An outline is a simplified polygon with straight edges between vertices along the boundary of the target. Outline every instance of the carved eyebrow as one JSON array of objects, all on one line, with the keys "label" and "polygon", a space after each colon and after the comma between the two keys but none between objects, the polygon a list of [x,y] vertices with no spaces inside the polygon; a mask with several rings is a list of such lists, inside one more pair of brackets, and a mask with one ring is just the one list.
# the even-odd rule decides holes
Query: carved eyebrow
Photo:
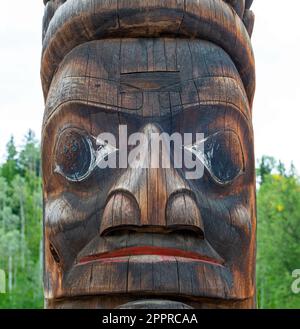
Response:
[{"label": "carved eyebrow", "polygon": [[146,71],[144,72],[121,73],[120,78],[120,91],[125,93],[131,93],[138,89],[138,91],[156,92],[162,89],[166,89],[166,91],[175,92],[181,92],[181,86],[180,71],[154,71],[152,72]]}]

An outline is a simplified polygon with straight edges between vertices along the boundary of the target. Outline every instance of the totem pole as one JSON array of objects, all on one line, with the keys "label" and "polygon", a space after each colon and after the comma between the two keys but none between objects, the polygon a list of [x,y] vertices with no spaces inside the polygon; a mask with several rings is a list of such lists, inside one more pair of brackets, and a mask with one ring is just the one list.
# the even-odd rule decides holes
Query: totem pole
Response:
[{"label": "totem pole", "polygon": [[[251,0],[52,0],[45,0],[41,76],[45,102],[45,111],[42,132],[43,183],[44,207],[44,247],[45,259],[44,282],[46,308],[255,308],[255,260],[256,238],[255,171],[253,144],[252,108],[255,86],[255,64],[250,39],[255,18],[250,8]],[[192,168],[185,164],[176,167],[174,159],[179,153],[192,155],[191,162],[203,164],[203,171],[199,177],[189,177]],[[168,145],[165,136],[185,137],[186,133],[193,136],[189,143],[182,143],[179,148]],[[148,161],[148,166],[144,166],[145,157],[133,153],[137,133],[145,137],[138,146]],[[170,153],[170,166],[151,166],[162,154]],[[163,136],[157,148],[152,145],[152,136]]]}]

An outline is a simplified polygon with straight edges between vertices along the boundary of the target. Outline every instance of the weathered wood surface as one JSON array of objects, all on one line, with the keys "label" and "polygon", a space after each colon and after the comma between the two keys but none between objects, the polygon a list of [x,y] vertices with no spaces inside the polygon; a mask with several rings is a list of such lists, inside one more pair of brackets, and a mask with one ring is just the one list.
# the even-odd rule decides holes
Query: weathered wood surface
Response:
[{"label": "weathered wood surface", "polygon": [[[248,34],[241,19],[235,13],[223,0],[174,0],[162,1],[158,0],[149,2],[121,0],[110,1],[90,0],[68,0],[52,19],[45,33],[43,44],[43,56],[42,77],[44,93],[47,94],[54,73],[61,61],[70,50],[83,43],[101,38],[118,37],[155,37],[163,35],[172,35],[178,37],[201,38],[210,40],[224,49],[230,54],[238,68],[250,101],[252,102],[255,83],[253,54]],[[234,1],[239,3],[242,1]]]},{"label": "weathered wood surface", "polygon": [[[254,18],[250,11],[251,1],[193,0],[144,1],[58,0],[45,2],[44,34],[41,74],[45,98],[42,147],[44,196],[45,292],[46,303],[48,308],[101,308],[146,306],[139,300],[152,299],[199,308],[255,308],[255,238],[256,224],[255,201],[255,177],[252,118],[252,104],[255,86],[255,68],[250,39]],[[203,133],[207,139],[205,146],[206,167],[203,178],[195,180],[185,179],[185,168],[120,168],[102,169],[93,165],[97,136],[106,131],[117,137],[117,148],[121,149],[124,140],[118,141],[120,125],[127,125],[128,135],[142,131],[146,137],[146,144],[150,143],[153,133]],[[157,162],[157,152],[150,147],[147,154],[149,159]]]}]

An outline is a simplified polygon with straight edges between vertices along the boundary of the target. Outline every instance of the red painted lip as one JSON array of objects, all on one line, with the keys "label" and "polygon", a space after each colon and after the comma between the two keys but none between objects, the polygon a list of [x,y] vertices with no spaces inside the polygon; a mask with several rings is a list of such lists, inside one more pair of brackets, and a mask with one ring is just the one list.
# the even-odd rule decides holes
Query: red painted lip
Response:
[{"label": "red painted lip", "polygon": [[107,262],[114,262],[118,258],[133,256],[141,256],[152,255],[166,257],[178,257],[183,258],[187,260],[193,261],[197,261],[214,265],[223,266],[223,262],[209,257],[198,254],[194,252],[184,251],[179,249],[167,248],[156,247],[150,246],[143,246],[139,247],[134,247],[124,248],[116,250],[109,252],[85,256],[79,260],[78,265],[83,265],[88,263],[100,261]]}]

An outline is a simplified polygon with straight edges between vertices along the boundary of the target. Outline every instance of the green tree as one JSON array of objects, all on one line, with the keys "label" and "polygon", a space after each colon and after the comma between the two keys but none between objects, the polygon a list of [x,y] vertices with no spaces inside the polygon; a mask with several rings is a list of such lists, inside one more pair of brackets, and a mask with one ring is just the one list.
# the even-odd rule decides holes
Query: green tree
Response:
[{"label": "green tree", "polygon": [[33,132],[29,131],[25,138],[24,144],[21,148],[18,154],[12,137],[7,145],[7,157],[5,162],[0,167],[0,268],[4,270],[7,274],[7,285],[8,293],[4,295],[0,295],[0,308],[39,308],[43,306],[42,285],[42,257],[41,253],[42,225],[42,207],[39,145],[35,138]]},{"label": "green tree", "polygon": [[281,163],[273,160],[266,165],[266,162],[263,163],[263,176],[262,183],[258,190],[257,196],[258,220],[258,235],[257,239],[258,243],[257,264],[257,283],[258,301],[260,308],[300,308],[300,297],[292,292],[291,287],[293,281],[292,274],[293,270],[299,268],[300,250],[299,246],[300,236],[300,185],[299,180],[293,168],[292,167],[289,174]]},{"label": "green tree", "polygon": [[31,130],[29,130],[25,137],[25,142],[19,156],[19,165],[23,175],[26,175],[26,173],[32,173],[36,175],[36,176],[40,176],[40,149],[38,145],[38,141],[36,140],[34,132]]},{"label": "green tree", "polygon": [[6,146],[7,154],[7,158],[1,169],[1,173],[3,177],[5,177],[8,183],[10,183],[18,172],[17,152],[15,144],[14,139],[12,136]]}]

